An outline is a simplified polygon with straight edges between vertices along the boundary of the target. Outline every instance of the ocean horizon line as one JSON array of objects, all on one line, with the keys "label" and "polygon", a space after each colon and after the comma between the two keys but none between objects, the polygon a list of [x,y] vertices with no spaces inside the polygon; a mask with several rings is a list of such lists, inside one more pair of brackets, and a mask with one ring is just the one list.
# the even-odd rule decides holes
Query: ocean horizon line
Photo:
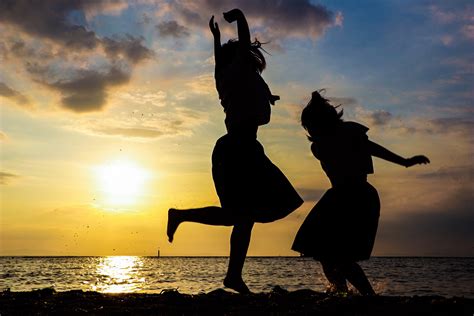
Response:
[{"label": "ocean horizon line", "polygon": [[[154,255],[0,255],[0,258],[12,258],[10,257],[19,258],[72,258],[79,257],[77,258],[98,257],[133,257],[156,258],[227,258],[229,255],[162,255],[158,256]],[[371,256],[371,259],[378,258],[445,258],[474,259],[474,256],[465,256],[433,255],[381,255],[379,256]],[[298,258],[313,259],[310,257],[294,255],[255,255],[251,256],[247,256],[247,258]]]}]

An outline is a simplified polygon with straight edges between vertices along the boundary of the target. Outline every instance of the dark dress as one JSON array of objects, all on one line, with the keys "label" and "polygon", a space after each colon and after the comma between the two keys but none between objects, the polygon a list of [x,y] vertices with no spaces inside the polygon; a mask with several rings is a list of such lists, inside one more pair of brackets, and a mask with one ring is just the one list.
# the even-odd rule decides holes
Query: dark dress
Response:
[{"label": "dark dress", "polygon": [[369,259],[372,251],[376,234],[380,209],[380,202],[376,189],[367,182],[367,174],[373,173],[373,167],[370,153],[366,127],[355,122],[341,122],[336,129],[327,136],[321,137],[314,141],[311,149],[316,158],[320,160],[323,169],[331,181],[332,186],[312,209],[300,228],[295,238],[292,249],[306,256],[311,256],[318,260],[345,260],[356,261]]},{"label": "dark dress", "polygon": [[263,147],[254,137],[230,133],[220,138],[216,144],[212,156],[212,172],[214,182],[222,207],[234,213],[236,217],[245,220],[264,223],[273,221],[283,218],[301,206],[303,201],[286,177],[270,160],[265,154]]},{"label": "dark dress", "polygon": [[247,221],[266,223],[281,219],[301,206],[303,201],[286,177],[270,160],[265,154],[263,147],[256,139],[256,132],[259,125],[266,124],[270,118],[270,105],[274,100],[269,88],[261,76],[249,66],[249,62],[244,59],[249,57],[242,56],[235,59],[231,64],[224,67],[216,67],[215,77],[217,90],[226,114],[225,121],[228,133],[217,141],[212,154],[212,174],[217,193],[223,208],[233,213],[237,218]]}]

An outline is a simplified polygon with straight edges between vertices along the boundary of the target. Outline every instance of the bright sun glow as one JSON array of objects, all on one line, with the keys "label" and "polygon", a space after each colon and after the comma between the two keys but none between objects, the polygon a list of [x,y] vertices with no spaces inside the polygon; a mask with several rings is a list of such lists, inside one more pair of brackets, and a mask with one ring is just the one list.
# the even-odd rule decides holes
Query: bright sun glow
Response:
[{"label": "bright sun glow", "polygon": [[98,167],[96,172],[98,177],[100,188],[103,193],[104,202],[108,205],[113,206],[122,206],[135,204],[140,196],[144,193],[144,186],[146,181],[150,176],[148,172],[130,161],[117,160]]}]

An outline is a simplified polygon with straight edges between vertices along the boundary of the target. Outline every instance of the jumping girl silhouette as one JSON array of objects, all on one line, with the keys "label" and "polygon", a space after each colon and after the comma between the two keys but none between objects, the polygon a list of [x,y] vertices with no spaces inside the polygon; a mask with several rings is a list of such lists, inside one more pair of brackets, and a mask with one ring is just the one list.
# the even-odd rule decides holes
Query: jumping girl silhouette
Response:
[{"label": "jumping girl silhouette", "polygon": [[236,21],[238,29],[238,40],[232,40],[221,46],[219,27],[212,16],[208,25],[214,37],[215,71],[216,88],[226,115],[225,122],[227,133],[217,141],[212,154],[212,174],[217,193],[222,207],[213,206],[191,209],[170,209],[168,213],[168,222],[167,235],[171,243],[178,226],[183,222],[193,222],[211,225],[233,226],[230,242],[230,255],[227,274],[224,280],[224,285],[241,293],[248,293],[249,290],[242,278],[242,271],[251,237],[251,231],[255,222],[271,222],[284,217],[300,206],[303,201],[283,174],[269,159],[265,154],[262,146],[257,140],[258,126],[266,124],[270,121],[270,107],[279,97],[271,94],[270,90],[260,74],[265,69],[266,63],[258,41],[251,43],[248,24],[242,11],[235,9],[223,14],[228,23]]},{"label": "jumping girl silhouette", "polygon": [[301,116],[302,125],[309,135],[312,153],[320,162],[332,185],[311,211],[300,228],[293,243],[292,249],[304,255],[313,257],[321,262],[324,273],[331,285],[331,290],[335,292],[347,292],[347,280],[363,295],[374,295],[375,293],[362,268],[358,265],[357,261],[369,259],[374,243],[379,219],[380,203],[376,189],[367,182],[367,175],[373,173],[372,155],[393,163],[408,167],[418,164],[427,164],[430,160],[424,156],[416,156],[405,159],[369,140],[366,134],[369,128],[354,122],[344,122],[341,118],[343,113],[337,110],[316,90],[312,95],[312,99],[304,109]]}]

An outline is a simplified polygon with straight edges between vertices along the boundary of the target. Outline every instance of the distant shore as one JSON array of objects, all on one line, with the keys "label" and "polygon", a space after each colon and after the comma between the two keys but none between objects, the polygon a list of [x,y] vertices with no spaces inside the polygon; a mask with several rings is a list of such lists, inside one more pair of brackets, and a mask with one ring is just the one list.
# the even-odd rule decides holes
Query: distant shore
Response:
[{"label": "distant shore", "polygon": [[66,314],[108,315],[112,314],[155,315],[310,315],[392,315],[396,316],[415,315],[465,315],[472,316],[474,312],[474,299],[457,297],[447,298],[439,296],[387,296],[365,297],[355,295],[346,297],[334,296],[310,290],[301,290],[290,292],[276,286],[271,292],[246,295],[241,295],[220,289],[207,293],[193,295],[183,294],[173,290],[165,291],[160,294],[130,293],[108,294],[93,292],[75,291],[57,292],[52,289],[45,289],[26,292],[11,292],[7,290],[0,293],[0,316],[8,315],[55,314],[59,315]]}]

